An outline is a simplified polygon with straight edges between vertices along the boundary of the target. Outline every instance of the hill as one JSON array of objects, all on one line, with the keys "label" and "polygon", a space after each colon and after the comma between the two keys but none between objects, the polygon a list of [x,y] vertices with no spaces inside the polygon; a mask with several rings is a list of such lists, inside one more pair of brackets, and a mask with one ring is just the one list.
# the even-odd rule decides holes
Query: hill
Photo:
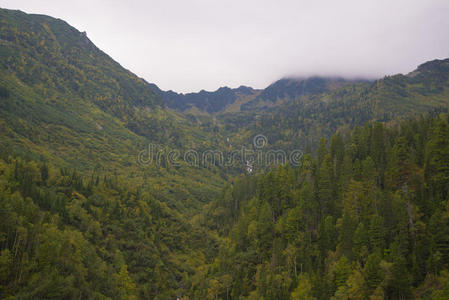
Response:
[{"label": "hill", "polygon": [[[449,60],[437,60],[425,63],[409,74],[389,76],[372,82],[321,77],[280,79],[262,91],[242,86],[236,89],[224,87],[216,91],[182,94],[162,90],[125,69],[94,45],[87,36],[60,19],[0,8],[0,218],[0,298],[173,299],[179,297],[194,299],[238,298],[269,299],[346,297],[353,290],[363,297],[444,297],[448,265],[447,228],[447,115],[440,114],[449,108]],[[256,165],[249,175],[241,161],[229,166],[216,159],[207,165],[204,153],[231,155],[245,146],[248,150],[300,150],[304,153],[299,167]],[[267,142],[262,149],[252,142],[255,135],[263,135]],[[184,158],[186,153],[199,155],[193,165]]]},{"label": "hill", "polygon": [[298,94],[298,90],[286,88],[293,84],[286,80],[273,84],[274,95],[270,101],[258,101],[259,97],[263,96],[270,87],[261,92],[256,98],[242,105],[239,112],[226,112],[219,115],[218,119],[221,123],[227,135],[233,136],[234,141],[241,143],[258,134],[264,134],[268,139],[270,147],[288,149],[298,148],[304,150],[308,147],[315,149],[318,144],[320,137],[329,137],[338,131],[346,131],[370,121],[386,122],[403,120],[427,112],[442,112],[447,111],[449,104],[448,59],[432,61],[419,66],[416,70],[406,75],[400,74],[386,77],[370,82],[363,82],[348,83],[343,81],[332,88],[324,89],[316,88],[314,93]]},{"label": "hill", "polygon": [[[180,283],[183,273],[189,273],[208,258],[202,247],[215,239],[201,229],[192,218],[203,205],[218,195],[227,177],[214,166],[192,168],[186,162],[173,166],[167,162],[167,152],[159,149],[207,149],[216,144],[212,123],[198,122],[166,108],[162,100],[145,81],[125,69],[98,48],[82,33],[61,20],[39,15],[31,15],[18,11],[0,9],[0,148],[1,214],[4,221],[0,227],[1,259],[0,298],[11,296],[22,298],[127,298],[135,296],[150,298],[173,298],[182,287]],[[149,149],[152,144],[163,157],[158,163],[143,164],[138,159],[138,154]]]},{"label": "hill", "polygon": [[442,115],[423,117],[394,124],[368,123],[349,132],[334,134],[330,140],[321,139],[316,156],[307,153],[302,157],[300,166],[294,169],[287,165],[260,172],[254,176],[238,178],[224,190],[222,196],[203,211],[205,224],[221,236],[220,253],[192,283],[201,297],[260,299],[444,299],[449,297],[448,285],[449,281],[449,115]]},{"label": "hill", "polygon": [[268,107],[279,104],[275,102],[284,102],[291,100],[298,100],[305,96],[316,95],[327,93],[340,87],[346,85],[363,82],[368,82],[363,80],[349,80],[337,77],[333,78],[320,77],[314,76],[316,77],[302,78],[283,78],[273,83],[262,91],[259,95],[252,100],[242,106],[242,110],[264,109],[264,107]]}]

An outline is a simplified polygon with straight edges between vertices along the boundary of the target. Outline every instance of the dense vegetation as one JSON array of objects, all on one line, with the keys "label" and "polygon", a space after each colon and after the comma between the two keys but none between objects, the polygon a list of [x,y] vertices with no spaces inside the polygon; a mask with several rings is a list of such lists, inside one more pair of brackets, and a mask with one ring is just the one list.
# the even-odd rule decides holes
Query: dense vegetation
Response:
[{"label": "dense vegetation", "polygon": [[[348,81],[334,78],[282,79],[261,92],[245,87],[187,94],[164,92],[126,70],[99,49],[83,34],[60,19],[0,9],[0,227],[0,298],[23,299],[173,299],[177,297],[188,299],[314,299],[411,299],[447,299],[449,286],[448,117],[442,113],[449,107],[449,60],[427,62],[410,74],[387,77],[373,82]],[[253,136],[263,134],[269,138],[265,149],[302,150],[306,152],[300,167],[283,166],[269,170],[259,166],[253,174],[246,174],[244,164],[225,167],[217,163],[192,167],[186,162],[170,163],[167,151],[220,150],[227,154],[245,145],[250,149]],[[136,158],[151,143],[162,155],[157,163],[143,164]],[[431,112],[425,118],[417,114]]]},{"label": "dense vegetation", "polygon": [[144,147],[148,142],[179,148],[185,148],[194,146],[205,147],[210,144],[208,123],[196,124],[181,115],[165,109],[163,101],[146,82],[125,69],[96,47],[85,35],[61,20],[39,15],[28,15],[19,11],[0,10],[0,120],[1,127],[0,134],[6,137],[0,141],[3,148],[8,147],[13,151],[33,156],[60,159],[58,163],[83,169],[91,168],[92,160],[97,160],[99,164],[110,169],[113,164],[117,168],[129,165],[135,161],[136,149]]},{"label": "dense vegetation", "polygon": [[7,158],[0,161],[0,276],[0,298],[4,299],[13,296],[19,299],[103,299],[107,298],[122,299],[142,298],[147,299],[162,298],[175,298],[177,290],[181,289],[180,282],[194,267],[205,263],[204,248],[215,240],[184,216],[178,213],[155,187],[145,184],[131,190],[128,183],[123,182],[119,177],[93,173],[85,179],[79,173],[62,169],[52,169],[46,163]]},{"label": "dense vegetation", "polygon": [[317,95],[329,92],[341,86],[347,85],[351,83],[365,82],[362,80],[354,80],[352,81],[341,78],[335,78],[317,77],[313,77],[300,79],[290,78],[284,78],[275,82],[266,88],[258,95],[253,99],[242,105],[242,110],[248,110],[261,107],[260,102],[268,103],[264,105],[269,105],[278,101],[299,99],[299,98],[310,95]]},{"label": "dense vegetation", "polygon": [[192,293],[199,298],[238,299],[242,296],[252,299],[365,299],[449,299],[449,119],[447,114],[387,125],[380,123],[368,124],[351,132],[335,134],[329,141],[321,139],[315,158],[306,153],[299,168],[293,169],[287,165],[253,176],[240,178],[223,191],[221,199],[211,204],[201,218],[207,227],[220,233],[221,239],[218,257],[198,276],[204,276],[200,286],[192,285]]},{"label": "dense vegetation", "polygon": [[[186,164],[172,166],[168,163],[141,165],[136,161],[137,154],[151,144],[158,148],[181,149],[207,149],[219,139],[213,135],[213,122],[198,122],[164,108],[162,100],[145,82],[126,70],[93,45],[86,36],[64,22],[47,16],[29,15],[18,11],[0,10],[0,104],[1,210],[2,217],[0,242],[2,257],[0,298],[14,297],[19,298],[126,298],[133,295],[140,298],[174,298],[181,289],[180,278],[208,259],[203,245],[212,242],[192,218],[204,204],[218,195],[226,176],[217,167],[192,168]],[[126,282],[128,274],[131,279],[130,285]]]},{"label": "dense vegetation", "polygon": [[[432,61],[422,64],[413,72],[407,75],[398,75],[387,77],[371,82],[358,82],[351,84],[347,82],[337,81],[332,89],[317,94],[311,93],[301,94],[299,90],[295,91],[302,84],[294,81],[284,80],[279,81],[266,89],[256,98],[241,106],[242,111],[229,113],[225,112],[218,117],[223,125],[224,131],[231,135],[241,143],[255,135],[262,133],[268,137],[269,144],[277,148],[303,149],[307,147],[316,148],[321,137],[328,138],[338,130],[346,130],[357,125],[361,126],[370,121],[376,121],[385,122],[415,117],[422,113],[430,111],[439,112],[447,111],[449,104],[449,59]],[[319,89],[323,83],[329,82],[323,79],[320,80],[316,79],[308,81],[310,85],[315,84],[314,89]],[[269,101],[264,101],[259,98],[270,91],[276,96]],[[286,89],[281,92],[283,85]]]}]

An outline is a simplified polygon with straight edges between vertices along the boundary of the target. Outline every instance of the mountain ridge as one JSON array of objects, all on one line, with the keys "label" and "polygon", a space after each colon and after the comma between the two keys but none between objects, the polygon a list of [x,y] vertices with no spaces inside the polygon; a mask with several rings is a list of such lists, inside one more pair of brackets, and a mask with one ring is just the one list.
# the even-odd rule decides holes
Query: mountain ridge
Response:
[{"label": "mountain ridge", "polygon": [[439,81],[437,89],[441,89],[447,81],[447,76],[445,75],[448,71],[447,65],[448,59],[437,59],[420,64],[415,70],[405,74],[401,74],[387,75],[382,78],[374,79],[367,79],[347,78],[339,76],[317,76],[303,77],[287,76],[275,81],[263,89],[254,89],[250,87],[242,86],[233,89],[226,86],[221,87],[214,91],[208,91],[202,90],[198,92],[182,93],[178,93],[171,90],[167,91],[163,91],[154,83],[149,84],[162,98],[168,107],[182,112],[186,112],[190,109],[194,108],[207,113],[214,114],[226,112],[226,108],[237,102],[244,99],[237,110],[259,110],[273,107],[280,103],[285,103],[289,101],[296,100],[306,96],[311,96],[328,93],[346,85],[363,84],[369,85],[384,79],[388,80],[391,78],[411,78],[410,83],[426,81],[429,86],[431,81]]},{"label": "mountain ridge", "polygon": [[[0,9],[0,217],[0,298],[119,299],[209,299],[247,297],[253,299],[303,299],[305,294],[328,300],[332,295],[346,297],[354,287],[367,298],[375,291],[377,299],[389,295],[407,298],[411,293],[433,295],[449,278],[444,272],[449,264],[448,231],[448,116],[439,113],[449,108],[449,60],[422,63],[415,74],[387,76],[372,82],[347,83],[339,79],[286,80],[271,84],[271,92],[252,103],[263,91],[246,87],[188,94],[161,91],[122,67],[89,41],[83,33],[55,19]],[[235,156],[236,164],[229,167],[218,159],[207,160],[205,154],[233,154],[246,149],[261,155],[294,151],[301,154],[299,165],[254,164],[250,171]],[[405,290],[398,290],[408,276],[414,280],[405,282]],[[186,159],[186,153],[193,154],[193,162]],[[254,138],[263,138],[262,148]],[[166,92],[174,98],[164,100]]]},{"label": "mountain ridge", "polygon": [[214,91],[210,91],[202,90],[198,92],[184,93],[178,93],[171,90],[163,91],[154,83],[147,83],[165,102],[168,107],[181,111],[185,111],[195,107],[201,110],[212,114],[220,112],[226,109],[227,106],[231,105],[240,99],[257,93],[259,91],[249,87],[241,85],[237,88],[221,87]]}]

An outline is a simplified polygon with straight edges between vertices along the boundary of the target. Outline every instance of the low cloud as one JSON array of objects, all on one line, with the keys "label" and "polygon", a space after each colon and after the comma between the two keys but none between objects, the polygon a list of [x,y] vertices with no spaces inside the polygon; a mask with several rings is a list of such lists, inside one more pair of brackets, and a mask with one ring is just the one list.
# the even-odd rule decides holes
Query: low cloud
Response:
[{"label": "low cloud", "polygon": [[377,78],[386,75],[412,71],[418,64],[432,59],[449,57],[449,1],[400,0],[396,1],[296,1],[292,0],[226,1],[195,0],[191,1],[89,1],[81,0],[69,2],[50,0],[33,1],[15,0],[4,0],[1,7],[22,10],[29,13],[40,13],[63,19],[81,31],[85,30],[93,42],[125,67],[165,90],[170,89],[181,92],[197,91],[201,89],[212,90],[225,85],[233,87],[244,85],[262,88],[279,78],[287,76],[327,75],[349,77]]}]

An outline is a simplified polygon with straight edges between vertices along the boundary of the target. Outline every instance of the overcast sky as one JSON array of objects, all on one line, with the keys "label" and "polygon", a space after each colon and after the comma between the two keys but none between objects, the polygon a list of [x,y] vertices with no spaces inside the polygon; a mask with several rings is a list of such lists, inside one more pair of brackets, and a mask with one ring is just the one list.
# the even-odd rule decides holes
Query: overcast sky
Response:
[{"label": "overcast sky", "polygon": [[171,89],[180,92],[198,91],[202,89],[214,90],[221,86],[237,87],[243,85],[261,88],[284,76],[332,75],[375,78],[387,75],[412,71],[418,64],[432,59],[449,57],[449,0],[397,0],[354,1],[246,0],[146,0],[81,0],[73,1],[51,0],[0,0],[0,7],[23,10],[28,13],[40,13],[63,19],[81,31],[86,31],[88,36],[97,46],[134,73],[165,90]]}]

